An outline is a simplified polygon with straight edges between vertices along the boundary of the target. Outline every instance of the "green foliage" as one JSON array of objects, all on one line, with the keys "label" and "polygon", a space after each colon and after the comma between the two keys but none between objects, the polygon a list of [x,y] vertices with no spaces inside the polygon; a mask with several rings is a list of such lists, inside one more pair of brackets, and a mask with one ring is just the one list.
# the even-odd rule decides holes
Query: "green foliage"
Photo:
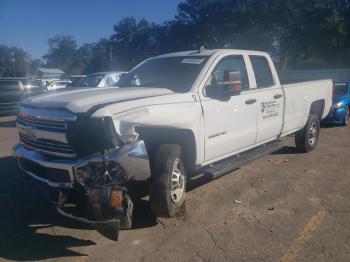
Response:
[{"label": "green foliage", "polygon": [[278,66],[282,68],[311,68],[350,67],[350,5],[348,0],[200,0],[187,0],[179,4],[176,19],[157,26],[144,20],[138,22],[132,18],[126,18],[114,27],[115,32],[110,39],[113,44],[115,62],[120,66],[128,69],[147,57],[162,53],[181,50],[196,49],[203,45],[208,48],[233,48],[263,50],[271,53],[275,59]]},{"label": "green foliage", "polygon": [[15,47],[9,47],[4,45],[0,45],[0,77],[23,77],[27,75],[28,72],[29,74],[30,68],[30,63],[31,63],[29,55],[23,50],[19,48]]},{"label": "green foliage", "polygon": [[49,48],[48,53],[43,56],[43,58],[46,62],[47,67],[52,68],[57,68],[61,69],[66,72],[75,73],[80,72],[81,70],[80,66],[83,66],[80,61],[82,58],[77,47],[76,41],[73,37],[67,36],[55,36],[54,38],[50,38],[48,41]]}]

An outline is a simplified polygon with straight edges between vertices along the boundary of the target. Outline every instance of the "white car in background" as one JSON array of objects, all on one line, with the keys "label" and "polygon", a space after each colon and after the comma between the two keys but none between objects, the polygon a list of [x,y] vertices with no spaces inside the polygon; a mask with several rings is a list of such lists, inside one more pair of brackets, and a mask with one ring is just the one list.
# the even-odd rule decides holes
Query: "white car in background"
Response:
[{"label": "white car in background", "polygon": [[110,87],[115,86],[119,79],[122,74],[127,73],[125,72],[120,71],[116,71],[114,72],[102,72],[90,74],[83,78],[77,80],[68,85],[70,86],[68,87],[89,87],[93,88]]},{"label": "white car in background", "polygon": [[47,90],[50,91],[58,89],[64,88],[71,83],[73,82],[69,80],[55,80],[57,81],[53,81],[47,85]]}]

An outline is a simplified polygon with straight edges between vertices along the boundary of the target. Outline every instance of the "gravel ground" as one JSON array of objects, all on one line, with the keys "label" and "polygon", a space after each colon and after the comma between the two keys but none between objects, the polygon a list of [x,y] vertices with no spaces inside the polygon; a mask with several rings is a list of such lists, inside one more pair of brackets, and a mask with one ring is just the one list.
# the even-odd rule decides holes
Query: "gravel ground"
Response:
[{"label": "gravel ground", "polygon": [[[350,152],[349,148],[350,140],[349,127],[328,127],[322,129],[319,144],[316,150],[308,154],[300,154],[295,151],[293,138],[289,137],[284,140],[286,147],[275,154],[266,156],[212,182],[190,188],[187,197],[187,215],[180,219],[156,219],[150,212],[147,199],[140,199],[137,205],[134,229],[120,232],[120,241],[114,242],[88,227],[59,216],[44,196],[31,181],[20,174],[11,155],[11,148],[18,140],[15,128],[14,117],[0,117],[0,260],[24,261],[28,260],[97,261],[300,261],[350,261]],[[239,200],[242,204],[236,204],[233,200]]]}]

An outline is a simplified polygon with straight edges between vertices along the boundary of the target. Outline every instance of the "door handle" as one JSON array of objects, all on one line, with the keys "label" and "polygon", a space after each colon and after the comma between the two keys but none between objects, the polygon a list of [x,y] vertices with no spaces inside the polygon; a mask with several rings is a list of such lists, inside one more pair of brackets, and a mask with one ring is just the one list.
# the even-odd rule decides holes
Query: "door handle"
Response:
[{"label": "door handle", "polygon": [[249,99],[244,102],[248,105],[250,105],[255,103],[258,101],[255,99]]},{"label": "door handle", "polygon": [[275,96],[274,94],[274,99],[279,99],[283,97],[283,95],[281,94],[276,94]]}]

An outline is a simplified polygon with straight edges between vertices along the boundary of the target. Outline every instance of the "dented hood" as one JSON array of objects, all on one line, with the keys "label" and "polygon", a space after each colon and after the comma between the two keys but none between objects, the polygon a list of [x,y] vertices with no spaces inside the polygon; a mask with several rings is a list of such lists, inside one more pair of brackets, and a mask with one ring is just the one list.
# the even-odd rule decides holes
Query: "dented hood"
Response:
[{"label": "dented hood", "polygon": [[162,88],[145,88],[141,87],[135,88],[118,88],[113,87],[109,88],[100,88],[78,89],[64,89],[45,93],[45,94],[25,99],[22,103],[22,105],[31,107],[47,109],[67,109],[75,113],[85,113],[96,108],[111,104],[137,100],[153,97],[174,94],[174,92],[168,89]]}]

